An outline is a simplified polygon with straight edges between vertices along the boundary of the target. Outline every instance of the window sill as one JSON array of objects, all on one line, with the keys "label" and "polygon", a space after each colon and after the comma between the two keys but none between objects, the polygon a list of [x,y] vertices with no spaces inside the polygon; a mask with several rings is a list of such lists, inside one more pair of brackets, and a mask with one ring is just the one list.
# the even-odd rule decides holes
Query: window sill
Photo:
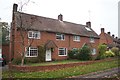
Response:
[{"label": "window sill", "polygon": [[73,40],[75,42],[79,42],[81,41]]},{"label": "window sill", "polygon": [[68,56],[66,55],[57,55],[60,56]]},{"label": "window sill", "polygon": [[27,57],[31,57],[29,58],[35,57],[39,57],[37,56],[24,56]]}]

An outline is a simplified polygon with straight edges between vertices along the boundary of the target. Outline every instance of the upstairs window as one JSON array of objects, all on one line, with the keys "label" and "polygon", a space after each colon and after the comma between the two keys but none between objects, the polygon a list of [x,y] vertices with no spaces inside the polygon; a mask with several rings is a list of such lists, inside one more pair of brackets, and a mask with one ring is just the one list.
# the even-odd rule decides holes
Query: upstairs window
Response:
[{"label": "upstairs window", "polygon": [[38,31],[28,31],[28,38],[39,39],[40,39],[40,32]]},{"label": "upstairs window", "polygon": [[92,43],[96,42],[95,41],[93,37],[90,37],[90,42]]},{"label": "upstairs window", "polygon": [[27,50],[26,58],[27,57],[37,57],[38,55],[38,48],[34,47],[29,47]]},{"label": "upstairs window", "polygon": [[60,34],[56,34],[56,40],[65,40],[65,35],[63,34],[58,33]]},{"label": "upstairs window", "polygon": [[78,41],[79,43],[80,40],[80,36],[73,36],[73,41]]}]

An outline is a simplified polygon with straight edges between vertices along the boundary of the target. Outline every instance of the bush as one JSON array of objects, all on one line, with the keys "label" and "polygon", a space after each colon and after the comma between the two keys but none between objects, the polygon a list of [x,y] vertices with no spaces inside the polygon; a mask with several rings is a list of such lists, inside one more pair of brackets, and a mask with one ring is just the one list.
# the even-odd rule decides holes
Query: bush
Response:
[{"label": "bush", "polygon": [[42,46],[38,46],[38,61],[41,62],[45,62],[45,48]]},{"label": "bush", "polygon": [[78,49],[74,50],[70,50],[68,51],[68,55],[69,59],[77,59],[77,54],[79,53]]},{"label": "bush", "polygon": [[115,53],[116,56],[120,55],[119,54],[119,48],[115,47],[114,47],[110,50]]},{"label": "bush", "polygon": [[92,60],[91,51],[91,49],[86,45],[84,46],[79,50],[81,51],[77,54],[77,58],[80,60]]},{"label": "bush", "polygon": [[[15,58],[17,59],[13,59],[12,62],[12,63],[17,65],[21,64],[21,58]],[[24,64],[26,64],[26,60],[25,58]]]},{"label": "bush", "polygon": [[114,57],[115,56],[115,52],[114,54],[111,50],[107,51],[105,53],[106,58],[107,57]]},{"label": "bush", "polygon": [[98,46],[98,49],[99,53],[97,57],[97,59],[102,59],[106,58],[105,53],[107,49],[107,45],[102,44]]}]

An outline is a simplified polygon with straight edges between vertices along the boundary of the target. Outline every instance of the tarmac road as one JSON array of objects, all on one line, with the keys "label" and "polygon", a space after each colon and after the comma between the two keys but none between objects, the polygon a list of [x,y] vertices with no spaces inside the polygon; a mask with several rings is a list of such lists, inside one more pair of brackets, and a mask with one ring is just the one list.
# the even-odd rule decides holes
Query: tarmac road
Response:
[{"label": "tarmac road", "polygon": [[115,74],[120,74],[120,67],[118,68],[114,68],[102,71],[96,72],[91,73],[87,74],[74,77],[75,78],[109,78],[115,76],[117,75]]}]

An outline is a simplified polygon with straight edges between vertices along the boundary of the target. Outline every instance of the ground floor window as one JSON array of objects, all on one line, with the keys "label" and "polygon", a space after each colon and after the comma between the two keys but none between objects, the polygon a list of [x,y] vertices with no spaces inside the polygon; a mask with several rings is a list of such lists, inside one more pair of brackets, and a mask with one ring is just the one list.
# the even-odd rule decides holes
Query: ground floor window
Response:
[{"label": "ground floor window", "polygon": [[34,47],[29,47],[27,50],[26,58],[27,57],[37,57],[38,55],[38,48]]},{"label": "ground floor window", "polygon": [[67,48],[59,48],[58,54],[60,55],[58,56],[67,56]]},{"label": "ground floor window", "polygon": [[94,47],[92,50],[92,55],[95,55],[96,53],[96,49]]}]

